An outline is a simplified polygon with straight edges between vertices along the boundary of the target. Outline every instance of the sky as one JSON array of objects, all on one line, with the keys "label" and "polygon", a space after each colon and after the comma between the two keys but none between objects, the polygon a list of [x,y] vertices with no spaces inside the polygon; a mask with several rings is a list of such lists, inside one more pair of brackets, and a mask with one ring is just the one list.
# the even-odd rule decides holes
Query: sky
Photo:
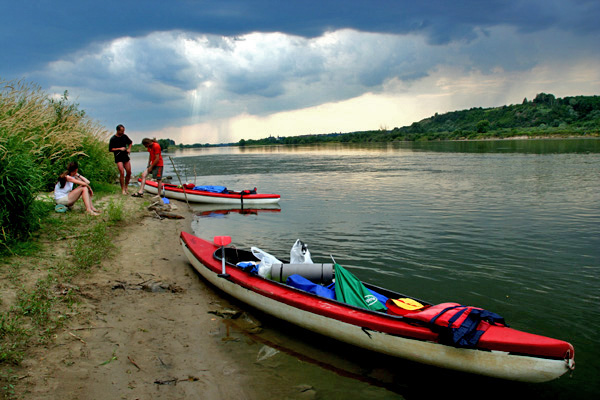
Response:
[{"label": "sky", "polygon": [[145,137],[174,140],[178,144],[237,142],[241,139],[386,129],[408,125],[435,114],[464,109],[518,104],[543,92],[557,96],[600,95],[600,6],[599,0],[364,0],[209,0],[102,0],[33,0],[3,2],[0,15],[0,81],[20,80],[38,85],[50,96],[59,97],[64,93],[93,119],[113,133],[117,124],[125,125],[127,134],[138,144]]}]

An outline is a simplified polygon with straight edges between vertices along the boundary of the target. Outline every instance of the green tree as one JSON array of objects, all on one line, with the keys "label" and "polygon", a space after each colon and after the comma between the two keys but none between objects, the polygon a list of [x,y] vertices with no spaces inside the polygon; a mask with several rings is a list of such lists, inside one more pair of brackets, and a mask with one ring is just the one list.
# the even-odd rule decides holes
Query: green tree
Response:
[{"label": "green tree", "polygon": [[166,150],[168,149],[171,142],[169,139],[158,139],[157,141],[161,147],[161,150]]},{"label": "green tree", "polygon": [[480,120],[476,125],[476,129],[478,133],[485,133],[489,131],[490,126],[490,122],[487,120]]},{"label": "green tree", "polygon": [[535,98],[533,101],[534,104],[545,104],[551,106],[555,103],[556,100],[554,95],[553,94],[539,93]]}]

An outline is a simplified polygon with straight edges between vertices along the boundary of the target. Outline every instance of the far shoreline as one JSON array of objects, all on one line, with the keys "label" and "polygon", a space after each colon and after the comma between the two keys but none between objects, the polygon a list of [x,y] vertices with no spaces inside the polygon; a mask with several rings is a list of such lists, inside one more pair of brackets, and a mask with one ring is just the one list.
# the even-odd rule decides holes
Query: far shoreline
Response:
[{"label": "far shoreline", "polygon": [[[179,150],[207,148],[224,147],[231,147],[246,148],[272,146],[306,146],[317,145],[340,144],[383,144],[406,143],[427,143],[450,142],[479,142],[483,141],[538,140],[600,140],[600,134],[596,133],[591,133],[584,135],[546,135],[542,136],[532,135],[520,135],[507,137],[495,136],[471,139],[467,138],[455,139],[441,139],[429,140],[425,139],[407,140],[381,141],[354,141],[350,142],[338,141],[298,143],[289,143],[255,144],[241,145],[237,143],[201,144],[197,145],[191,144],[184,144],[174,145],[162,150],[167,151],[171,149]],[[146,149],[132,149],[132,152],[146,152]]]}]

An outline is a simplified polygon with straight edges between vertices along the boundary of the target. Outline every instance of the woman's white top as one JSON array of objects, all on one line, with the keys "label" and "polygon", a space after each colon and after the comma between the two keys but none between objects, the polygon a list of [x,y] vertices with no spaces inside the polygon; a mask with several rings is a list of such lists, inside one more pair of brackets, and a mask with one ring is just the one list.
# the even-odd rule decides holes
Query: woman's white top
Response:
[{"label": "woman's white top", "polygon": [[59,199],[63,197],[68,195],[73,189],[73,182],[67,181],[64,187],[62,189],[60,186],[60,182],[57,183],[54,190],[54,195],[55,199]]}]

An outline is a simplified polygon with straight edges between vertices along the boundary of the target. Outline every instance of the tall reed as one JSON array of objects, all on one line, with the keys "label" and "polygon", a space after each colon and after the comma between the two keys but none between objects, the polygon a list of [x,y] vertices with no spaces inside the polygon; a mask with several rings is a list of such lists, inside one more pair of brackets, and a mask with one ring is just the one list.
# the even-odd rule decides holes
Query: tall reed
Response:
[{"label": "tall reed", "polygon": [[68,162],[76,160],[80,163],[80,170],[93,182],[109,182],[115,179],[116,171],[107,148],[108,131],[96,122],[90,119],[76,104],[69,102],[67,91],[61,96],[49,96],[37,85],[20,81],[0,81],[0,225],[0,252],[8,248],[7,244],[19,239],[25,239],[38,227],[39,215],[43,211],[34,201],[38,192],[42,190],[51,191],[59,173],[64,170]]}]

